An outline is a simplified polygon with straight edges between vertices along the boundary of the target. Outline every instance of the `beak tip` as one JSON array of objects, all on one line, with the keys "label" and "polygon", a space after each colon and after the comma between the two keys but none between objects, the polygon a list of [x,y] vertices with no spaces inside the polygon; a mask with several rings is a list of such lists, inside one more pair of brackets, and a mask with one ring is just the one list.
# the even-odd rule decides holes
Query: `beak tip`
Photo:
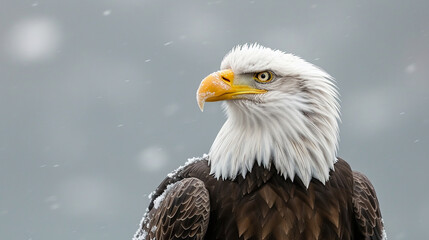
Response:
[{"label": "beak tip", "polygon": [[204,110],[204,103],[200,104],[199,102],[199,108],[201,111],[202,113]]},{"label": "beak tip", "polygon": [[202,113],[204,109],[205,100],[206,99],[202,98],[201,97],[198,93],[197,95],[197,101],[199,108],[201,111]]}]

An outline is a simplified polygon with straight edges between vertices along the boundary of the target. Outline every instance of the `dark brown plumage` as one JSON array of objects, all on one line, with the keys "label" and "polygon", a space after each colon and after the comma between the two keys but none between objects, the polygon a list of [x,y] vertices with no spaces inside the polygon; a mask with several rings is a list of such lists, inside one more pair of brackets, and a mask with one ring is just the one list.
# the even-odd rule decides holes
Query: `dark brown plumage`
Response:
[{"label": "dark brown plumage", "polygon": [[195,178],[185,178],[180,181],[177,181],[166,194],[166,196],[160,204],[158,208],[153,208],[153,200],[151,204],[153,210],[149,212],[148,218],[150,221],[145,227],[148,239],[203,239],[209,222],[209,213],[210,209],[209,194],[202,181]]},{"label": "dark brown plumage", "polygon": [[[273,167],[269,170],[256,165],[244,178],[240,176],[233,180],[217,180],[209,174],[210,168],[206,159],[191,163],[163,181],[157,189],[151,200],[148,216],[142,226],[142,230],[136,235],[137,239],[146,233],[146,239],[203,239],[295,239],[311,240],[322,239],[382,239],[383,225],[377,199],[372,185],[364,175],[352,171],[350,167],[344,160],[340,159],[335,164],[335,171],[331,171],[329,181],[324,185],[319,181],[313,179],[307,189],[297,177],[294,181],[284,179]],[[177,183],[168,190],[162,202],[158,208],[154,208],[154,202],[172,183]]]}]

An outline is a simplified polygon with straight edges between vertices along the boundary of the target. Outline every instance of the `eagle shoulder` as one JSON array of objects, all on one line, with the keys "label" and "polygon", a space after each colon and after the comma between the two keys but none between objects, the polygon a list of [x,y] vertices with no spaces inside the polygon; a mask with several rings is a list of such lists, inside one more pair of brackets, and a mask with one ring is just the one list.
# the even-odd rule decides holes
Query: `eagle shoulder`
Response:
[{"label": "eagle shoulder", "polygon": [[134,237],[133,240],[154,239],[204,239],[208,226],[210,214],[210,199],[208,190],[206,189],[203,181],[193,177],[184,177],[183,173],[195,163],[192,162],[178,169],[167,176],[149,198],[151,198],[150,204],[142,220],[141,225]]},{"label": "eagle shoulder", "polygon": [[374,187],[366,176],[359,172],[353,172],[353,194],[352,199],[354,215],[354,219],[356,223],[358,232],[362,237],[362,239],[375,240],[381,240],[387,239],[382,218],[379,204]]}]

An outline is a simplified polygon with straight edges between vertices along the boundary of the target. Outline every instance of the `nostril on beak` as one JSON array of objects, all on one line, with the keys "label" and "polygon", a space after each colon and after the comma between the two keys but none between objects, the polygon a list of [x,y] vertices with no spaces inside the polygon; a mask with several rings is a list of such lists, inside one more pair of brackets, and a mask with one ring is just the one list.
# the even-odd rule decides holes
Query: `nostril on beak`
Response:
[{"label": "nostril on beak", "polygon": [[226,82],[230,83],[231,81],[225,77],[223,76],[222,75],[222,79]]}]

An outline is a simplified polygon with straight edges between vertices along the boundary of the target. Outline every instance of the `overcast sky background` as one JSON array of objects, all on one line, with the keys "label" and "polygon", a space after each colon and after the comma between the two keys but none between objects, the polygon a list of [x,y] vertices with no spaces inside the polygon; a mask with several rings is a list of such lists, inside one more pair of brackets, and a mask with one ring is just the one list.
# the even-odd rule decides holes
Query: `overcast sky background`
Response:
[{"label": "overcast sky background", "polygon": [[0,239],[38,240],[131,239],[149,202],[147,196],[169,172],[185,162],[188,157],[200,156],[208,151],[225,118],[219,103],[208,103],[204,113],[200,112],[195,100],[195,92],[202,78],[218,69],[223,56],[235,45],[255,42],[298,55],[324,69],[336,78],[341,96],[342,113],[340,155],[356,170],[364,172],[372,181],[377,191],[389,239],[428,239],[429,211],[428,163],[429,149],[429,1],[423,1],[212,1],[154,1],[142,0],[68,1],[46,0],[1,1],[0,12]]}]

